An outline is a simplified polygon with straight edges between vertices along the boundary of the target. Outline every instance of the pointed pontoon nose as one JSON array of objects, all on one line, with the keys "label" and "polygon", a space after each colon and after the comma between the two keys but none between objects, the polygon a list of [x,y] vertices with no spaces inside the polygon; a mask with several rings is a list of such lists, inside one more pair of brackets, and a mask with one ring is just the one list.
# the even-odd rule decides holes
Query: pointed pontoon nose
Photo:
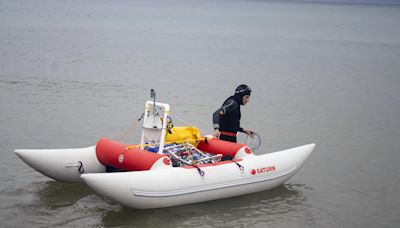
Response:
[{"label": "pointed pontoon nose", "polygon": [[20,149],[16,149],[15,151],[14,149],[14,153],[22,160],[25,161],[25,154],[26,154],[25,150]]},{"label": "pointed pontoon nose", "polygon": [[315,148],[316,144],[314,143],[310,143],[312,144],[308,144],[301,147],[305,156],[308,158],[311,154]]},{"label": "pointed pontoon nose", "polygon": [[303,158],[304,160],[308,160],[307,159],[311,154],[315,148],[316,144],[315,143],[311,143],[311,144],[304,145],[299,147],[297,147],[297,154]]},{"label": "pointed pontoon nose", "polygon": [[22,149],[17,149],[13,151],[15,152],[15,154],[23,161],[27,164],[34,169],[39,171],[39,168],[41,164],[40,157],[43,155],[41,154],[40,154],[38,150]]},{"label": "pointed pontoon nose", "polygon": [[310,143],[312,144],[309,144],[302,146],[296,148],[296,152],[291,154],[290,156],[292,156],[298,163],[298,167],[300,168],[308,159],[315,148],[316,144],[314,143]]},{"label": "pointed pontoon nose", "polygon": [[17,149],[14,151],[16,155],[28,165],[44,175],[56,180],[63,181],[82,182],[80,176],[81,172],[89,173],[90,172],[105,172],[105,167],[97,160],[95,146],[91,146],[93,147],[70,149]]}]

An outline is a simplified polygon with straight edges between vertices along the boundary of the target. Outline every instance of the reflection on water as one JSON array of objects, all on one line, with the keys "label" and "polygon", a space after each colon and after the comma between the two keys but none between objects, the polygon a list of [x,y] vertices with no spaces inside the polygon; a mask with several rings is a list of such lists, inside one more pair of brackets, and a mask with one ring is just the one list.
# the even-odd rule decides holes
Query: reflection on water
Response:
[{"label": "reflection on water", "polygon": [[[96,194],[83,184],[75,183],[65,183],[53,181],[38,182],[31,186],[34,196],[32,201],[18,206],[20,213],[24,214],[23,220],[35,227],[52,227],[56,226],[79,227],[185,227],[189,226],[212,227],[222,226],[227,227],[264,227],[268,225],[287,224],[305,226],[309,226],[311,221],[315,220],[316,214],[312,212],[312,205],[307,200],[306,194],[313,189],[303,185],[288,183],[271,190],[242,196],[200,203],[167,208],[142,210],[127,208]],[[13,224],[19,219],[13,218],[8,221],[5,226]]]},{"label": "reflection on water", "polygon": [[[65,183],[54,181],[49,181],[44,183],[38,183],[37,189],[34,194],[34,198],[32,202],[21,207],[23,215],[25,215],[23,219],[34,227],[82,227],[95,226],[99,223],[101,216],[105,211],[114,210],[121,207],[114,203],[108,201],[99,196],[94,194],[88,187],[83,184],[75,183]],[[10,222],[11,224],[16,222]]]},{"label": "reflection on water", "polygon": [[50,209],[60,207],[64,207],[72,205],[82,198],[94,193],[87,187],[83,184],[79,183],[67,183],[55,181],[48,181],[37,191],[35,195],[37,196],[36,203],[34,200],[33,204],[38,204],[50,208]]},{"label": "reflection on water", "polygon": [[107,211],[102,218],[102,225],[109,227],[114,226],[125,227],[132,227],[132,225],[139,227],[152,227],[165,226],[165,221],[168,221],[168,227],[192,226],[211,227],[219,226],[236,227],[240,224],[246,224],[246,226],[253,226],[265,224],[276,224],[291,216],[290,213],[309,207],[304,196],[302,195],[302,191],[306,191],[311,189],[304,186],[291,184],[285,184],[272,190],[243,196],[200,203],[160,209],[142,210],[131,209],[123,207],[119,210],[115,211]]}]

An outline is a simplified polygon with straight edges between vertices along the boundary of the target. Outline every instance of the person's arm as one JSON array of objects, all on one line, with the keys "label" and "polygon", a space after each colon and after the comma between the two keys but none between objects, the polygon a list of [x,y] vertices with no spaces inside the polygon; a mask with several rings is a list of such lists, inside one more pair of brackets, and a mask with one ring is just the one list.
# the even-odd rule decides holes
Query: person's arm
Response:
[{"label": "person's arm", "polygon": [[220,118],[222,110],[222,107],[218,109],[213,113],[213,128],[214,130],[219,129]]},{"label": "person's arm", "polygon": [[220,137],[219,126],[220,120],[220,116],[221,108],[220,108],[214,112],[213,115],[213,128],[214,130],[213,137],[218,138]]},{"label": "person's arm", "polygon": [[235,100],[231,99],[228,99],[222,106],[213,113],[213,120],[214,136],[217,137],[219,136],[219,132],[220,122],[221,116],[225,115],[230,112],[237,108],[238,104]]}]

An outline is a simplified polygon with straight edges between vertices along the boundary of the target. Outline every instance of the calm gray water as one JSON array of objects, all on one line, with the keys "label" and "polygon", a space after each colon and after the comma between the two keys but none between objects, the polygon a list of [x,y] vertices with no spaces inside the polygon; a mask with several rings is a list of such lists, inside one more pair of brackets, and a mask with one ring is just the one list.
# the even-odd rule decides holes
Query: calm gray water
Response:
[{"label": "calm gray water", "polygon": [[[395,5],[338,4],[267,1],[201,1],[197,0],[177,1],[90,1],[17,0],[0,2],[0,178],[0,227],[7,227],[295,227],[400,227],[400,7]],[[174,114],[200,128],[205,134],[211,131],[211,114],[240,83],[251,85],[253,92],[250,103],[242,109],[242,125],[262,134],[262,147],[258,153],[266,153],[314,142],[317,148],[302,170],[287,183],[273,190],[234,198],[156,210],[136,210],[127,208],[95,194],[82,184],[59,183],[43,176],[30,168],[13,154],[15,148],[66,148],[92,146],[101,136],[118,140],[140,115],[151,88],[156,89],[159,101],[170,103]],[[140,139],[137,127],[125,141],[135,143]]]}]

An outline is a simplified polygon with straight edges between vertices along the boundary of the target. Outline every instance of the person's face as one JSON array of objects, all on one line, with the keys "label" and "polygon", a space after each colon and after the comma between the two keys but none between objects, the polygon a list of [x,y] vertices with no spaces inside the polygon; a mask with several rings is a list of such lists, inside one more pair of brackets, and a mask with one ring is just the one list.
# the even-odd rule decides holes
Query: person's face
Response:
[{"label": "person's face", "polygon": [[242,100],[243,98],[243,105],[246,105],[250,100],[250,95],[246,95],[244,96],[243,96]]}]

